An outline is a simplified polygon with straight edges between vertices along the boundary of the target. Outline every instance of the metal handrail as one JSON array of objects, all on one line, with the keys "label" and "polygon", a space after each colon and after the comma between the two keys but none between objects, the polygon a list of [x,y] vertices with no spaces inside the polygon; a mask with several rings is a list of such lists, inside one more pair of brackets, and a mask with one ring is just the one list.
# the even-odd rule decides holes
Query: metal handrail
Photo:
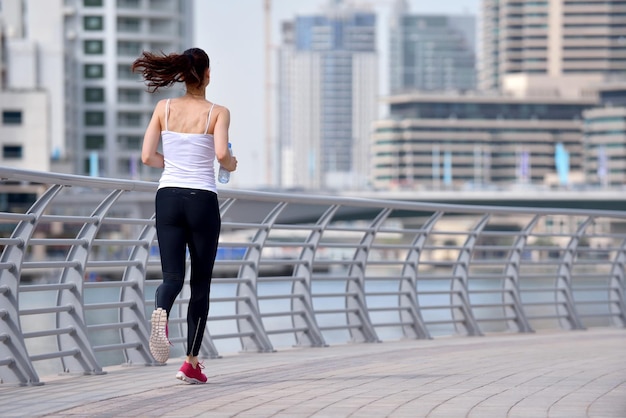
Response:
[{"label": "metal handrail", "polygon": [[[213,358],[230,351],[270,352],[285,346],[320,346],[347,342],[371,342],[402,338],[435,338],[441,335],[481,335],[487,332],[527,332],[549,328],[580,329],[597,326],[626,327],[625,231],[626,212],[572,209],[457,205],[341,197],[327,195],[221,190],[219,196],[223,225],[212,288],[211,309],[201,356]],[[0,177],[14,192],[21,188],[35,197],[29,207],[6,207],[0,214],[0,382],[27,385],[41,384],[40,375],[55,373],[104,373],[103,367],[114,364],[155,364],[148,350],[150,312],[154,305],[154,291],[160,282],[160,266],[153,212],[156,183],[30,171],[0,167]],[[173,355],[184,353],[189,286],[185,286],[170,315],[170,338],[174,342]]]}]

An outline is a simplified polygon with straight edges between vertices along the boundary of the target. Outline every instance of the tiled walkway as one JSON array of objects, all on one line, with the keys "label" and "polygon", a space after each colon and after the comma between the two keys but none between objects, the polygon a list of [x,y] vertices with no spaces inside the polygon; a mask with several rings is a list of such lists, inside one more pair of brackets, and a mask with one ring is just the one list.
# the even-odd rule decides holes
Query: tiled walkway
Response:
[{"label": "tiled walkway", "polygon": [[0,416],[107,417],[375,417],[600,417],[626,417],[626,329],[591,329],[580,331],[445,338],[283,350],[273,353],[238,354],[205,362],[209,383],[205,385],[188,385],[174,378],[182,359],[171,359],[166,366],[152,367],[135,366],[109,368],[105,375],[45,378],[42,386],[21,387],[0,385]]}]

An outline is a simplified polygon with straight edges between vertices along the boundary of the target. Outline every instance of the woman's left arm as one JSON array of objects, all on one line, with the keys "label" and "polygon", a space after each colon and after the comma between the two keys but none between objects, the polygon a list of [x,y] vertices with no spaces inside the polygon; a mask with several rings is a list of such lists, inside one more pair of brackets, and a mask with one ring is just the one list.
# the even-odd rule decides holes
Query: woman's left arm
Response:
[{"label": "woman's left arm", "polygon": [[163,101],[160,101],[156,106],[151,119],[144,135],[141,158],[142,158],[142,163],[150,167],[163,168],[164,166],[164,156],[158,151],[158,147],[161,137],[161,124],[159,115],[163,113]]}]

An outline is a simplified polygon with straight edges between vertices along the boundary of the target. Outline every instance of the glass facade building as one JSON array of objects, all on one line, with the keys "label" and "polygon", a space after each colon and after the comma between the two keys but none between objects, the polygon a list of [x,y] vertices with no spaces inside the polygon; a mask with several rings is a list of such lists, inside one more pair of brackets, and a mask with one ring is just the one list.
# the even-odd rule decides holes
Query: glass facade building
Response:
[{"label": "glass facade building", "polygon": [[390,56],[389,60],[390,88],[391,93],[419,90],[424,91],[437,91],[454,90],[463,91],[472,90],[476,87],[475,26],[475,17],[459,15],[410,15],[406,10],[398,9],[393,17],[390,27]]},{"label": "glass facade building", "polygon": [[372,12],[351,7],[340,2],[333,2],[323,14],[308,16],[298,16],[292,21],[284,23],[282,29],[282,42],[279,54],[278,98],[279,138],[282,165],[279,176],[281,187],[332,188],[359,188],[367,182],[368,161],[371,126],[377,115],[378,73],[378,62],[376,48],[376,15]]}]

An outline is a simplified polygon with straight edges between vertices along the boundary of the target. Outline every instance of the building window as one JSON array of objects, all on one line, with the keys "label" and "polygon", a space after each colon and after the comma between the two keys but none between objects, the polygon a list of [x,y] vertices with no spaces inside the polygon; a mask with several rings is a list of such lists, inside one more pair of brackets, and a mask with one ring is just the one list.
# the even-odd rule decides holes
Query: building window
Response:
[{"label": "building window", "polygon": [[101,64],[86,64],[84,67],[84,77],[87,78],[103,78],[104,74],[104,66]]},{"label": "building window", "polygon": [[103,5],[103,0],[83,0],[83,3],[85,7],[102,7]]},{"label": "building window", "polygon": [[84,121],[86,126],[103,126],[105,122],[105,113],[102,111],[86,111],[84,117]]},{"label": "building window", "polygon": [[84,144],[86,150],[100,150],[104,149],[105,139],[104,135],[86,135],[85,138]]},{"label": "building window", "polygon": [[129,32],[136,33],[140,32],[141,26],[141,22],[139,18],[127,17],[118,17],[117,22],[117,32]]},{"label": "building window", "polygon": [[131,8],[136,9],[140,7],[139,0],[117,0],[117,7],[120,8]]},{"label": "building window", "polygon": [[98,31],[103,30],[103,17],[101,16],[84,16],[83,19],[83,24],[84,30],[89,31]]},{"label": "building window", "polygon": [[101,55],[104,51],[104,42],[101,40],[85,40],[84,43],[84,53],[87,54],[91,55],[96,54]]},{"label": "building window", "polygon": [[92,103],[100,103],[104,102],[104,88],[98,87],[89,87],[84,90],[84,98],[85,102]]},{"label": "building window", "polygon": [[129,64],[118,64],[118,68],[117,75],[118,79],[123,80],[135,80],[140,79],[141,75],[136,73],[131,72],[131,65]]},{"label": "building window", "polygon": [[117,52],[118,56],[130,56],[134,57],[140,54],[142,50],[140,42],[128,41],[119,41],[117,44]]},{"label": "building window", "polygon": [[140,150],[142,143],[142,137],[137,135],[119,135],[118,138],[118,145],[120,149],[127,150]]},{"label": "building window", "polygon": [[21,145],[3,145],[3,158],[6,159],[21,159],[23,155],[22,151],[23,149]]},{"label": "building window", "polygon": [[21,111],[6,110],[2,112],[2,123],[5,125],[21,125],[22,123],[22,111]]},{"label": "building window", "polygon": [[138,127],[142,126],[142,113],[119,112],[118,115],[118,125],[126,127]]},{"label": "building window", "polygon": [[124,88],[118,90],[118,99],[119,103],[140,103],[141,99],[142,91],[137,89],[128,89]]}]

